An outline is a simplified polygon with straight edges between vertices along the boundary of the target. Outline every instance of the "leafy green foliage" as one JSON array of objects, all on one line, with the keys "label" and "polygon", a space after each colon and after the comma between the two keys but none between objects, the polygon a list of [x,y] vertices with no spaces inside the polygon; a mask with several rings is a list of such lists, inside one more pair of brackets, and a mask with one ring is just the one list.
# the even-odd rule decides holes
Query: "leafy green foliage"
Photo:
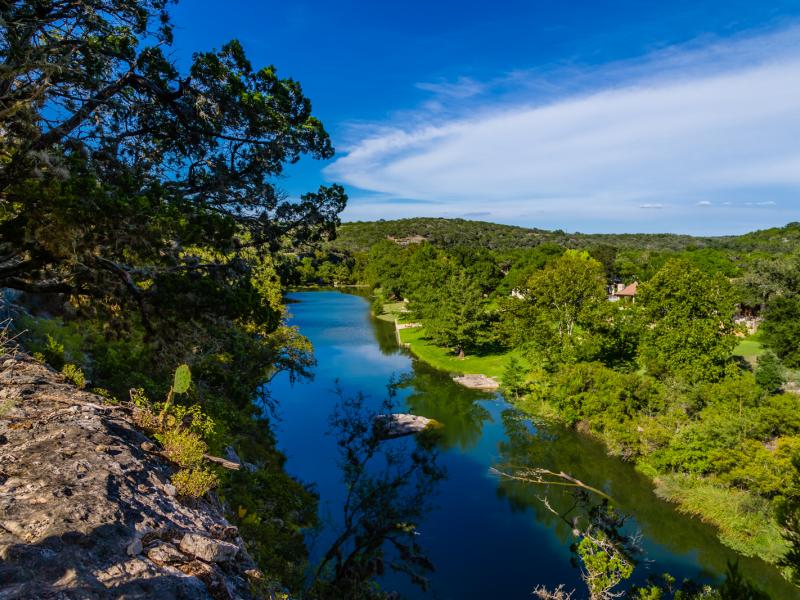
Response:
[{"label": "leafy green foliage", "polygon": [[123,308],[137,312],[148,334],[172,340],[176,332],[170,320],[185,315],[227,314],[234,319],[246,315],[260,256],[269,250],[331,238],[347,196],[337,184],[301,195],[300,201],[287,201],[275,184],[285,166],[305,155],[325,160],[334,154],[329,138],[296,81],[279,78],[274,67],[254,69],[239,42],[231,41],[217,51],[196,53],[187,71],[182,73],[168,56],[173,33],[163,0],[92,0],[89,5],[45,3],[33,9],[27,2],[5,3],[0,10],[2,26],[0,104],[14,108],[0,112],[0,127],[3,131],[0,185],[4,201],[0,222],[0,284],[27,292],[68,294],[75,310],[104,313],[103,319],[125,321]]},{"label": "leafy green foliage", "polygon": [[516,310],[521,317],[523,334],[536,342],[537,347],[553,361],[572,361],[584,354],[591,354],[591,333],[598,311],[606,304],[605,281],[602,265],[584,252],[569,251],[555,259],[531,277],[522,290],[522,306]]},{"label": "leafy green foliage", "polygon": [[82,370],[77,366],[71,363],[66,363],[63,367],[61,371],[67,381],[68,381],[80,389],[84,388],[86,384],[86,379]]},{"label": "leafy green foliage", "polygon": [[786,380],[784,367],[780,360],[774,353],[769,351],[758,357],[757,366],[755,373],[756,383],[769,393],[775,393],[779,391]]},{"label": "leafy green foliage", "polygon": [[731,286],[722,275],[709,276],[687,261],[675,259],[666,263],[653,278],[643,285],[637,299],[647,326],[643,333],[639,352],[642,363],[653,373],[680,376],[692,381],[715,380],[722,376],[736,342],[733,336],[733,317],[735,313],[735,297]]},{"label": "leafy green foliage", "polygon": [[184,497],[197,498],[203,496],[219,484],[219,479],[215,473],[204,467],[197,467],[189,469],[183,469],[176,473],[171,479],[173,485],[175,486],[177,494]]},{"label": "leafy green foliage", "polygon": [[174,462],[180,466],[186,468],[194,467],[202,463],[204,455],[207,451],[208,447],[199,435],[190,431],[177,428],[175,429],[170,429],[157,436],[160,442],[163,444],[166,455]]},{"label": "leafy green foliage", "polygon": [[491,346],[495,341],[492,324],[497,318],[488,307],[478,286],[463,270],[458,270],[447,278],[434,298],[429,299],[427,303],[415,309],[422,316],[426,332],[436,344],[453,349],[456,354],[479,351]]},{"label": "leafy green foliage", "polygon": [[526,379],[526,374],[521,362],[517,357],[512,355],[508,362],[506,367],[503,372],[502,383],[503,389],[516,399],[526,391],[527,384]]},{"label": "leafy green foliage", "polygon": [[769,304],[761,330],[764,341],[782,360],[788,366],[794,368],[800,367],[800,294],[790,297],[778,297]]},{"label": "leafy green foliage", "polygon": [[785,497],[778,505],[778,519],[783,529],[783,536],[788,546],[788,550],[779,563],[789,569],[791,579],[796,586],[800,587],[800,452],[793,457],[791,473],[791,484]]},{"label": "leafy green foliage", "polygon": [[589,534],[585,535],[577,545],[577,553],[581,560],[584,573],[583,577],[589,591],[590,598],[599,600],[613,597],[614,589],[633,574],[633,564],[610,543],[606,535],[601,531],[593,535]]},{"label": "leafy green foliage", "polygon": [[183,394],[187,392],[191,383],[191,373],[188,365],[184,364],[178,366],[174,374],[173,385],[173,392],[179,394]]}]

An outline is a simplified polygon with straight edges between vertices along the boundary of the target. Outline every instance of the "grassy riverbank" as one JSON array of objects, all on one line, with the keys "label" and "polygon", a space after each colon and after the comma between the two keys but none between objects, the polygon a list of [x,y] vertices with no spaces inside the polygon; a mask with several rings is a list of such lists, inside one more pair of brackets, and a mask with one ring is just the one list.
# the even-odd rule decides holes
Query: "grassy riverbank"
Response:
[{"label": "grassy riverbank", "polygon": [[[766,562],[775,565],[788,548],[775,517],[773,507],[769,501],[756,494],[717,483],[710,478],[674,473],[659,472],[642,458],[634,462],[635,468],[651,480],[655,494],[660,498],[676,505],[679,512],[698,519],[715,527],[720,542],[744,556],[760,558]],[[550,401],[532,402],[527,398],[512,403],[527,414],[542,420],[563,422],[563,417]],[[610,450],[609,440],[594,432],[586,433],[599,440]]]},{"label": "grassy riverbank", "polygon": [[[481,374],[501,381],[505,369],[511,357],[516,355],[523,363],[527,364],[520,352],[511,351],[503,353],[480,355],[468,355],[462,358],[455,355],[448,349],[437,346],[427,339],[423,326],[399,330],[400,341],[419,359],[440,370],[452,373],[465,374]],[[375,316],[379,319],[394,323],[403,323],[408,321],[404,302],[397,302],[383,304],[383,312]]]},{"label": "grassy riverbank", "polygon": [[680,512],[696,517],[716,527],[720,541],[729,547],[746,556],[756,556],[774,565],[786,552],[788,547],[774,518],[772,506],[767,500],[750,492],[717,485],[706,479],[677,474],[658,475],[654,480],[656,495],[677,505]]}]

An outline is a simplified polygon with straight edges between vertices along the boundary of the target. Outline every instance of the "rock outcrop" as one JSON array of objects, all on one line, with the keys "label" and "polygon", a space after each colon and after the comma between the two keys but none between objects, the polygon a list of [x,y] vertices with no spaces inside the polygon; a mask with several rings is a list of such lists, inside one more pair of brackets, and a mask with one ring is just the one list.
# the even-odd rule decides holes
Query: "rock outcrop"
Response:
[{"label": "rock outcrop", "polygon": [[212,499],[198,500],[189,505],[175,497],[175,488],[168,483],[172,470],[161,458],[141,448],[151,447],[146,436],[134,428],[124,407],[105,406],[101,397],[83,392],[64,382],[62,376],[26,356],[0,357],[0,599],[193,599],[252,598],[250,578],[260,577],[236,529],[224,519],[220,505]]}]

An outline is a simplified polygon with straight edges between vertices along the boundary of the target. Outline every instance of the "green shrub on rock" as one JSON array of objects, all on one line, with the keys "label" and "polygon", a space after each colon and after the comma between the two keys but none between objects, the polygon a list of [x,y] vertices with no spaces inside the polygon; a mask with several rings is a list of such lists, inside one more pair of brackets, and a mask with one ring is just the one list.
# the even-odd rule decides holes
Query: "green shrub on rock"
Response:
[{"label": "green shrub on rock", "polygon": [[175,487],[178,495],[193,498],[201,497],[219,484],[219,480],[216,474],[204,467],[198,467],[190,469],[183,469],[177,472],[172,478],[172,483]]},{"label": "green shrub on rock", "polygon": [[61,371],[67,381],[71,383],[80,389],[84,388],[86,384],[85,376],[82,370],[77,366],[71,363],[67,363],[62,367]]}]

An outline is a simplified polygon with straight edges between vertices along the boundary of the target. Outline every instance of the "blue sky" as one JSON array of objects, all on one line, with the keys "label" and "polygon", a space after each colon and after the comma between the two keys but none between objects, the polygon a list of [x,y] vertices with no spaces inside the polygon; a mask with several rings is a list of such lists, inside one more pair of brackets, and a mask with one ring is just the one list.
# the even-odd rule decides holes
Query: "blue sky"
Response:
[{"label": "blue sky", "polygon": [[186,61],[193,50],[213,49],[233,37],[242,41],[254,65],[275,64],[280,74],[299,80],[333,139],[338,155],[326,163],[304,159],[280,185],[293,196],[333,181],[344,184],[351,198],[344,220],[432,216],[462,217],[529,226],[589,232],[682,232],[698,234],[736,233],[800,220],[800,1],[563,1],[327,1],[284,0],[280,2],[184,0],[174,10],[177,59]]}]

